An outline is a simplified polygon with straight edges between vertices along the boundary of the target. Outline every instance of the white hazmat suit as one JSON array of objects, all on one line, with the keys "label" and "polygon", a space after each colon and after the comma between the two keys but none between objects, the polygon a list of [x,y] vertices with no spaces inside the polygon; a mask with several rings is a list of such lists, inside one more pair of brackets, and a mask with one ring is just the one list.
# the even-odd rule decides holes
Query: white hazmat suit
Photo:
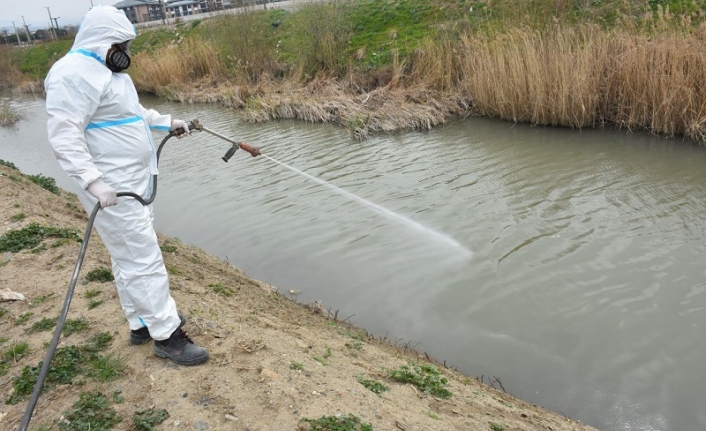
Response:
[{"label": "white hazmat suit", "polygon": [[[141,106],[131,78],[125,73],[114,73],[105,66],[107,51],[115,44],[133,40],[136,36],[134,28],[122,11],[109,6],[96,6],[85,15],[71,50],[52,67],[45,81],[49,141],[60,165],[75,182],[80,200],[87,212],[91,213],[98,200],[86,189],[98,179],[119,192],[132,192],[147,198],[151,187],[151,176],[157,173],[156,149],[150,129],[169,131],[172,118]],[[131,330],[147,327],[151,336],[156,340],[165,340],[179,327],[180,321],[175,303],[170,294],[168,278],[154,228],[152,206],[144,206],[134,198],[120,197],[115,206],[106,206],[97,214],[94,225],[110,253],[117,290]]]}]

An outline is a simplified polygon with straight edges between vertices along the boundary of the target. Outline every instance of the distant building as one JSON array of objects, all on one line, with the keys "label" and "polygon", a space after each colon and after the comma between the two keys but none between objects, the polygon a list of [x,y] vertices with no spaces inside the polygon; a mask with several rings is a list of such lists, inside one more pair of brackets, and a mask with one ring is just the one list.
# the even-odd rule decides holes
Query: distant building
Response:
[{"label": "distant building", "polygon": [[[159,0],[124,0],[114,5],[116,8],[124,11],[128,19],[134,24],[158,20],[162,19],[161,5]],[[169,0],[164,2],[164,6],[166,14],[166,18],[173,18],[204,13],[212,11],[225,9],[223,0]],[[230,0],[226,2],[230,5]]]},{"label": "distant building", "polygon": [[124,0],[114,5],[118,9],[123,10],[127,17],[133,24],[157,20],[162,18],[161,7],[159,0]]}]

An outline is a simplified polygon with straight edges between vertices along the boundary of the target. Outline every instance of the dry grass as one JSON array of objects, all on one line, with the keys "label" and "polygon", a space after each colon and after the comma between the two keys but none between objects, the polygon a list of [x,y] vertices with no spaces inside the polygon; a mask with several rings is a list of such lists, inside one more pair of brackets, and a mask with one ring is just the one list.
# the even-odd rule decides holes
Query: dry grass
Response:
[{"label": "dry grass", "polygon": [[210,45],[195,39],[187,39],[164,50],[156,50],[151,53],[143,52],[135,55],[134,66],[131,70],[131,75],[139,91],[155,93],[170,100],[180,100],[179,93],[184,88],[202,84],[214,84],[225,79],[225,70],[214,48]]},{"label": "dry grass", "polygon": [[3,101],[0,105],[0,126],[6,127],[12,125],[16,123],[20,120],[20,116],[7,102]]},{"label": "dry grass", "polygon": [[[576,128],[597,127],[614,124],[627,129],[643,129],[669,137],[681,135],[706,144],[706,52],[702,49],[706,38],[706,23],[696,29],[687,18],[678,18],[663,12],[654,19],[643,19],[639,25],[627,18],[611,31],[595,25],[564,25],[559,22],[541,29],[522,27],[495,33],[475,33],[462,20],[438,31],[409,56],[400,59],[394,54],[392,64],[369,73],[349,73],[341,79],[340,63],[335,63],[334,70],[322,69],[313,77],[300,67],[284,68],[277,59],[261,59],[246,72],[241,68],[233,68],[233,56],[220,57],[210,41],[187,40],[166,50],[137,54],[132,75],[139,90],[157,94],[171,100],[195,102],[218,102],[233,107],[246,107],[246,117],[253,121],[292,118],[315,122],[335,122],[344,125],[357,137],[364,138],[371,132],[433,128],[455,115],[483,115],[518,122]],[[232,54],[247,58],[245,41],[238,41]],[[245,76],[257,69],[257,78]]]}]

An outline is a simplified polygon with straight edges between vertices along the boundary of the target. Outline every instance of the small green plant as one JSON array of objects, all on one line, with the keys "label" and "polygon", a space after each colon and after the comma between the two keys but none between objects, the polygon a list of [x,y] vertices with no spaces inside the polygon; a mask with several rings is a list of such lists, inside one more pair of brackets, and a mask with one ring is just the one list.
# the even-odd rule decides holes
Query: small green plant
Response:
[{"label": "small green plant", "polygon": [[102,300],[91,300],[88,305],[88,309],[90,310],[95,308],[103,304],[104,301]]},{"label": "small green plant", "polygon": [[21,205],[18,203],[16,203],[12,205],[14,206],[12,207],[16,208],[20,208]]},{"label": "small green plant", "polygon": [[95,355],[88,363],[83,372],[88,376],[102,382],[112,380],[122,375],[125,368],[126,359],[116,354],[109,354],[105,356]]},{"label": "small green plant", "polygon": [[119,390],[114,391],[112,395],[112,401],[115,403],[119,404],[123,402],[124,402],[124,396],[122,395],[122,391],[118,389]]},{"label": "small green plant", "polygon": [[360,418],[349,413],[348,415],[339,417],[333,416],[325,416],[318,419],[312,419],[302,418],[300,422],[308,423],[308,431],[373,431],[372,425],[363,423]]},{"label": "small green plant", "polygon": [[5,317],[3,316],[7,313],[7,309],[6,309],[2,307],[0,307],[0,318]]},{"label": "small green plant", "polygon": [[60,189],[56,186],[56,182],[54,178],[48,177],[43,176],[41,173],[37,175],[27,175],[28,179],[41,187],[55,194],[60,195]]},{"label": "small green plant", "polygon": [[82,331],[87,330],[90,326],[88,322],[85,318],[79,318],[77,319],[67,319],[64,326],[63,330],[63,334],[67,337],[75,332],[79,332]]},{"label": "small green plant", "polygon": [[111,344],[113,340],[113,336],[106,332],[99,332],[88,339],[86,344],[83,346],[83,350],[90,353],[95,353],[104,351]]},{"label": "small green plant", "polygon": [[11,230],[0,237],[0,252],[18,252],[24,249],[30,249],[39,246],[45,237],[73,238],[80,241],[80,238],[75,230],[43,226],[37,223],[31,223],[30,225],[18,230]]},{"label": "small green plant", "polygon": [[292,361],[289,366],[291,370],[292,369],[298,371],[303,371],[304,369],[304,365],[301,363],[300,362]]},{"label": "small green plant", "polygon": [[492,422],[490,422],[490,429],[493,431],[503,431],[506,429],[504,425],[498,423]]},{"label": "small green plant", "polygon": [[165,245],[161,245],[160,248],[163,252],[171,253],[175,253],[177,251],[177,247],[169,244],[163,244]]},{"label": "small green plant", "polygon": [[235,294],[235,291],[231,288],[224,286],[221,284],[209,284],[208,286],[214,293],[225,296],[231,296]]},{"label": "small green plant", "polygon": [[42,295],[38,297],[31,300],[31,306],[34,307],[43,303],[47,300],[54,296],[54,293],[47,293],[49,294]]},{"label": "small green plant", "polygon": [[122,421],[122,417],[118,415],[116,411],[108,405],[108,401],[105,395],[99,391],[90,391],[81,393],[77,402],[73,404],[73,412],[64,412],[65,420],[59,423],[59,429],[62,431],[80,431],[89,430],[94,431],[111,430],[113,426]]},{"label": "small green plant", "polygon": [[[80,372],[98,379],[111,379],[117,372],[121,372],[121,359],[113,357],[107,360],[102,359],[98,352],[105,350],[112,341],[112,336],[105,331],[92,336],[82,347],[70,346],[62,347],[57,350],[49,368],[43,389],[45,391],[54,385],[71,383]],[[6,404],[17,404],[31,394],[43,363],[39,362],[35,367],[25,366],[19,375],[13,377],[13,391],[6,401]]]},{"label": "small green plant", "polygon": [[389,390],[389,387],[378,381],[370,379],[364,379],[361,375],[356,379],[360,383],[366,388],[376,394],[380,394]]},{"label": "small green plant", "polygon": [[102,292],[99,290],[89,289],[84,293],[84,297],[88,299],[91,299],[96,297]]},{"label": "small green plant", "polygon": [[432,395],[441,398],[449,398],[453,395],[445,388],[448,381],[444,376],[440,374],[436,367],[429,365],[422,365],[415,362],[410,362],[399,369],[389,371],[388,377],[392,380],[402,383],[409,383],[419,388],[423,393]]},{"label": "small green plant", "polygon": [[102,283],[114,281],[114,277],[112,272],[110,268],[100,267],[102,268],[97,268],[90,271],[86,274],[85,279],[88,282],[98,282]]},{"label": "small green plant", "polygon": [[354,342],[345,343],[345,347],[346,347],[351,350],[361,351],[363,348],[363,343],[360,341],[352,341]]},{"label": "small green plant", "polygon": [[134,427],[136,431],[154,431],[156,430],[155,426],[161,424],[169,417],[169,413],[165,409],[156,410],[153,408],[145,410],[138,410],[133,415]]},{"label": "small green plant", "polygon": [[180,275],[183,273],[182,270],[181,270],[175,266],[171,265],[166,265],[167,272],[171,275]]},{"label": "small green plant", "polygon": [[26,217],[27,216],[23,213],[18,213],[11,217],[11,221],[14,222],[16,222],[24,220]]},{"label": "small green plant", "polygon": [[435,413],[430,411],[430,412],[427,413],[427,417],[428,416],[433,419],[438,420],[439,420],[439,416]]},{"label": "small green plant", "polygon": [[15,320],[15,324],[16,326],[21,325],[27,322],[32,317],[33,313],[31,312],[25,312],[27,313],[20,314]]},{"label": "small green plant", "polygon": [[29,331],[30,333],[41,332],[50,330],[55,327],[56,323],[57,323],[58,317],[53,318],[45,317],[39,321],[35,322],[32,326]]},{"label": "small green plant", "polygon": [[[5,161],[1,159],[0,160],[0,165],[8,167],[15,170],[19,170],[17,167],[17,166],[10,162]],[[15,205],[17,205],[16,203]]]},{"label": "small green plant", "polygon": [[20,342],[4,352],[2,360],[9,362],[15,362],[19,360],[29,349],[29,345],[25,342]]}]

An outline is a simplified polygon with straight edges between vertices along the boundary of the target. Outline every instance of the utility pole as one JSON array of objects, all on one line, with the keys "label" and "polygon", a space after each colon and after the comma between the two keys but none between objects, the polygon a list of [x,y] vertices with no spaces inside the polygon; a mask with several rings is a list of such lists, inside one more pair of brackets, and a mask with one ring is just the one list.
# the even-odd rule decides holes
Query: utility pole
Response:
[{"label": "utility pole", "polygon": [[17,31],[17,29],[14,23],[14,21],[12,21],[13,26],[16,38],[17,38],[18,44],[19,46],[23,46],[22,45],[19,35]]},{"label": "utility pole", "polygon": [[29,41],[34,45],[34,41],[31,36],[31,34],[29,31],[29,25],[26,24],[24,18],[24,16],[21,16],[23,20],[23,22],[26,32]]},{"label": "utility pole", "polygon": [[57,41],[59,37],[59,29],[58,22],[57,20],[61,17],[56,17],[54,18],[53,18],[56,30],[56,31]]},{"label": "utility pole", "polygon": [[159,0],[160,8],[162,16],[163,25],[166,25],[166,10],[165,5],[163,0]]},{"label": "utility pole", "polygon": [[50,24],[50,30],[53,41],[57,39],[57,35],[54,29],[52,22],[52,18],[49,7],[45,7],[48,11],[49,16],[50,20],[49,22]]}]

